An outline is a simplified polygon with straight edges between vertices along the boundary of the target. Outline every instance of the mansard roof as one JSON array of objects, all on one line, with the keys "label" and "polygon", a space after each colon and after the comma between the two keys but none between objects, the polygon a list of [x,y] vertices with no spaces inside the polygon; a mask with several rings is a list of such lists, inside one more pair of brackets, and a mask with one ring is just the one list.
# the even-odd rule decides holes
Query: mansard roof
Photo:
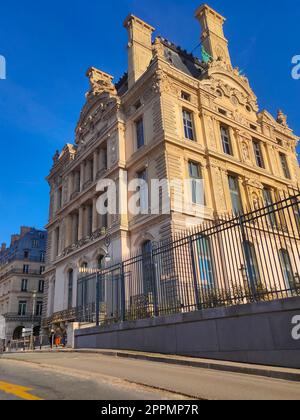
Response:
[{"label": "mansard roof", "polygon": [[164,55],[166,60],[175,67],[179,70],[194,78],[201,79],[201,78],[207,67],[207,65],[199,59],[192,54],[164,38],[158,37],[162,43],[164,47]]}]

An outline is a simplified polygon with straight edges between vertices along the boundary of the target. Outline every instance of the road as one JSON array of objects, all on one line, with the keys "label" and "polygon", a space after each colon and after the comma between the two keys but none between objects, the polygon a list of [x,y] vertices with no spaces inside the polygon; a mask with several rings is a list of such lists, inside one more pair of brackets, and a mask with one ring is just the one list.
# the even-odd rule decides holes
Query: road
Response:
[{"label": "road", "polygon": [[223,400],[300,400],[300,383],[272,379],[254,376],[213,371],[198,368],[170,365],[146,361],[131,360],[93,354],[67,353],[37,353],[33,354],[3,355],[0,360],[0,400],[14,399],[33,400],[124,400],[167,400],[188,399]]}]

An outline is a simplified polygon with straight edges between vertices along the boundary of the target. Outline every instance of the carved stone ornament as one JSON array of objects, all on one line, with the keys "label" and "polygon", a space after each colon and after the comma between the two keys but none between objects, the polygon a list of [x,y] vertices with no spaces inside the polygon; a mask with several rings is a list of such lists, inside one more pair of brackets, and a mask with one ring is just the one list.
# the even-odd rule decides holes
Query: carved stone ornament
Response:
[{"label": "carved stone ornament", "polygon": [[163,58],[164,56],[164,47],[160,39],[161,38],[156,38],[154,43],[153,50],[153,54],[154,58]]},{"label": "carved stone ornament", "polygon": [[88,100],[90,97],[99,96],[105,93],[112,96],[116,96],[117,92],[115,87],[113,83],[112,84],[113,77],[93,67],[91,67],[87,72],[87,76],[90,82],[90,90],[86,96]]}]

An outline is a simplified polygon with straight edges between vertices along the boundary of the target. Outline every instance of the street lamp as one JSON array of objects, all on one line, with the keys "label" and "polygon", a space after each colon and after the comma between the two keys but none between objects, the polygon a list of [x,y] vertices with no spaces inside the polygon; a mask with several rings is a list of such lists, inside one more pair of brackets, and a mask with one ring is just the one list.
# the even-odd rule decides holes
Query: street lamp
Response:
[{"label": "street lamp", "polygon": [[32,313],[32,324],[31,331],[30,346],[30,350],[33,351],[34,351],[34,326],[35,310],[36,306],[37,290],[34,289],[32,293],[33,302]]}]

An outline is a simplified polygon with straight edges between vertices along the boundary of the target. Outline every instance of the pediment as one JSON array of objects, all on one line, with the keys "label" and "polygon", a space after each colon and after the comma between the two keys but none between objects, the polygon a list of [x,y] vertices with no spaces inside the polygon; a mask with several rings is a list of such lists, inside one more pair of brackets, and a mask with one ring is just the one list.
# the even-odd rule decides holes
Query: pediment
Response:
[{"label": "pediment", "polygon": [[250,86],[248,80],[245,76],[241,75],[238,68],[234,69],[229,65],[221,61],[215,61],[210,64],[207,73],[207,78],[202,80],[201,84],[210,88],[215,92],[219,89],[223,95],[229,98],[235,97],[240,104],[244,105],[249,104],[256,113],[258,110],[257,98]]},{"label": "pediment", "polygon": [[76,129],[76,143],[78,143],[78,137],[87,129],[93,124],[100,120],[103,114],[111,109],[116,105],[118,101],[117,97],[111,97],[109,93],[102,93],[104,94],[92,96],[94,97],[89,96],[87,101],[83,107],[80,116]]},{"label": "pediment", "polygon": [[269,124],[276,127],[277,123],[275,119],[267,110],[263,110],[258,116],[261,122],[264,122]]}]

